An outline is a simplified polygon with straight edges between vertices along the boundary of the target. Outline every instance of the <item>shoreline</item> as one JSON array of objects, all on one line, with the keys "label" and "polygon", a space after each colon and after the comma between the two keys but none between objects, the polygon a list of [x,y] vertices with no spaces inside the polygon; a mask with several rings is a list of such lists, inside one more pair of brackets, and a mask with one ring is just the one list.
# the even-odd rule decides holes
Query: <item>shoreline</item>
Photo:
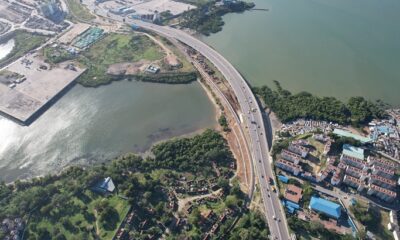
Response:
[{"label": "shoreline", "polygon": [[[59,169],[53,169],[44,174],[39,174],[35,175],[28,171],[19,175],[16,179],[11,181],[1,180],[0,181],[4,181],[8,185],[14,184],[17,181],[25,182],[33,179],[37,179],[45,176],[49,174],[52,175],[58,175],[60,174],[69,168],[74,167],[79,167],[86,168],[91,166],[105,163],[110,162],[119,157],[128,154],[135,154],[143,157],[150,156],[152,147],[156,145],[173,139],[186,138],[192,137],[196,135],[200,134],[206,130],[209,129],[217,130],[218,125],[217,123],[211,127],[201,128],[197,130],[191,132],[187,132],[182,134],[168,136],[168,137],[157,140],[151,143],[150,145],[146,146],[146,150],[142,151],[129,151],[122,153],[118,153],[117,156],[111,157],[106,159],[100,160],[95,163],[91,163],[91,161],[87,161],[86,163],[82,164],[76,164],[72,163]],[[29,175],[31,177],[21,178],[20,177],[25,175]],[[20,169],[19,167],[18,169],[13,169],[18,172]]]}]

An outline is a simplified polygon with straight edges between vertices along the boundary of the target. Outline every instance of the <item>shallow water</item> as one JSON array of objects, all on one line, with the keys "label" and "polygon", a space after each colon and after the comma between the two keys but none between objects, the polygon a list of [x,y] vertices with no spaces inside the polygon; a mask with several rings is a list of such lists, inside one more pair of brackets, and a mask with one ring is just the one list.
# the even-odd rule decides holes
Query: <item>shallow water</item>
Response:
[{"label": "shallow water", "polygon": [[197,82],[186,85],[168,85],[138,82],[121,81],[96,88],[85,88],[77,84],[59,100],[47,111],[28,127],[19,125],[7,119],[0,117],[0,179],[10,181],[20,178],[29,177],[53,172],[71,164],[86,164],[104,161],[126,152],[142,152],[148,149],[152,143],[171,137],[193,132],[203,128],[212,127],[216,124],[214,107],[201,87]]}]

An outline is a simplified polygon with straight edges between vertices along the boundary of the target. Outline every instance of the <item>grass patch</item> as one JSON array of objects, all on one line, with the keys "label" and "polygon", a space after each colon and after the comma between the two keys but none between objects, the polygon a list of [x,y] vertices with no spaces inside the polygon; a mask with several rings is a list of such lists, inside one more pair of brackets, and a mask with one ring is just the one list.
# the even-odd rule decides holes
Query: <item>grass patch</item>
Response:
[{"label": "grass patch", "polygon": [[369,211],[370,211],[373,217],[373,221],[368,222],[366,225],[367,229],[377,236],[378,239],[385,239],[390,240],[394,239],[393,236],[392,232],[390,232],[387,228],[387,226],[389,222],[389,212],[374,206],[375,207],[371,207]]},{"label": "grass patch", "polygon": [[42,45],[47,39],[47,37],[43,35],[35,34],[20,30],[16,30],[12,38],[14,39],[15,43],[15,45],[11,52],[4,58],[0,61],[0,66],[3,66],[23,56],[30,51]]},{"label": "grass patch", "polygon": [[387,228],[389,221],[389,212],[385,210],[378,208],[380,207],[370,205],[366,202],[358,200],[354,206],[350,207],[350,210],[358,221],[365,226],[367,230],[373,233],[379,239],[393,239],[393,235]]},{"label": "grass patch", "polygon": [[66,50],[60,47],[52,47],[48,46],[44,48],[43,49],[43,54],[45,57],[47,62],[48,62],[52,64],[57,64],[64,61],[71,60],[75,58],[75,55],[74,55],[70,53]]},{"label": "grass patch", "polygon": [[78,82],[85,86],[96,86],[102,84],[106,84],[116,79],[117,78],[106,74],[109,65],[117,63],[138,61],[143,59],[152,61],[161,59],[163,55],[158,46],[147,37],[146,36],[133,34],[127,35],[111,33],[96,43],[79,57],[79,62],[89,69],[78,79]]},{"label": "grass patch", "polygon": [[[45,239],[50,239],[57,238],[58,235],[63,236],[67,239],[96,239],[98,235],[102,239],[110,239],[114,236],[119,225],[127,213],[130,207],[128,201],[122,199],[115,195],[106,197],[96,194],[89,190],[86,190],[81,193],[76,195],[71,195],[67,190],[63,189],[59,196],[53,198],[53,202],[63,196],[62,204],[49,207],[45,207],[40,210],[40,214],[35,214],[28,223],[28,238]],[[98,215],[95,210],[96,203],[100,201],[107,202],[110,207],[116,211],[113,219],[108,219],[112,224],[105,225],[100,223]]]},{"label": "grass patch", "polygon": [[66,0],[67,5],[70,12],[70,18],[73,20],[85,22],[91,21],[91,20],[95,19],[95,16],[91,14],[87,8],[77,0]]}]

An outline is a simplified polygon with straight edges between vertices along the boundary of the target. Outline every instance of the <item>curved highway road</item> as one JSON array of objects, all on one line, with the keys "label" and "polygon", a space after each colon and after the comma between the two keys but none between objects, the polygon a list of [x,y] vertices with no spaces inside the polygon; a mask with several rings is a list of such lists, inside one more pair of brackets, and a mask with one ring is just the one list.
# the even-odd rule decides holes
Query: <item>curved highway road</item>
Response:
[{"label": "curved highway road", "polygon": [[[266,211],[266,216],[271,233],[274,239],[285,240],[289,240],[290,236],[286,222],[285,215],[279,199],[278,194],[273,192],[269,183],[269,178],[274,179],[272,168],[272,160],[269,155],[269,144],[266,137],[266,134],[262,113],[255,97],[247,83],[241,75],[225,58],[212,48],[198,39],[183,31],[169,27],[156,25],[140,21],[130,20],[125,20],[138,26],[155,32],[163,36],[174,38],[195,49],[211,61],[224,76],[231,86],[239,102],[243,116],[246,120],[245,123],[247,126],[251,140],[250,146],[252,150],[252,157],[259,179],[264,208]],[[271,128],[271,126],[266,127]]]},{"label": "curved highway road", "polygon": [[[224,76],[229,83],[237,98],[241,109],[244,121],[248,130],[251,141],[249,145],[251,150],[253,163],[259,179],[261,193],[267,221],[273,239],[285,240],[289,240],[290,236],[284,212],[279,198],[278,193],[273,192],[269,183],[270,178],[275,179],[272,169],[272,160],[269,155],[269,144],[266,137],[266,133],[262,113],[256,99],[247,83],[238,71],[220,54],[212,48],[198,39],[183,31],[166,26],[161,26],[128,18],[124,19],[120,16],[108,13],[104,9],[98,8],[95,4],[88,7],[97,14],[117,21],[129,23],[157,33],[163,36],[176,39],[198,51],[212,62],[215,66]],[[272,127],[267,125],[268,129]]]}]

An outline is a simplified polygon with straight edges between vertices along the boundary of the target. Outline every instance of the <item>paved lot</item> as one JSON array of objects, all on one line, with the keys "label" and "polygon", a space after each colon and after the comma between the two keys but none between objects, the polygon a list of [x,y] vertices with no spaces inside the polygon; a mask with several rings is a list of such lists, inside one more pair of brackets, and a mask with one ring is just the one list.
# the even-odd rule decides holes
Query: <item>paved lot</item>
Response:
[{"label": "paved lot", "polygon": [[[27,121],[28,119],[66,87],[70,85],[79,75],[83,73],[85,69],[76,68],[76,71],[64,68],[69,63],[62,63],[59,67],[50,69],[48,65],[41,60],[30,55],[25,59],[33,62],[29,64],[22,63],[22,58],[11,65],[6,69],[9,71],[15,72],[26,77],[25,81],[18,84],[12,89],[6,85],[0,83],[0,111],[17,119],[23,122]],[[41,70],[39,66],[47,66],[49,70]]]},{"label": "paved lot", "polygon": [[81,23],[76,23],[78,24],[74,24],[72,28],[67,32],[61,36],[58,40],[60,43],[67,44],[71,43],[73,39],[79,35],[80,34],[87,30],[90,26],[89,24]]}]

